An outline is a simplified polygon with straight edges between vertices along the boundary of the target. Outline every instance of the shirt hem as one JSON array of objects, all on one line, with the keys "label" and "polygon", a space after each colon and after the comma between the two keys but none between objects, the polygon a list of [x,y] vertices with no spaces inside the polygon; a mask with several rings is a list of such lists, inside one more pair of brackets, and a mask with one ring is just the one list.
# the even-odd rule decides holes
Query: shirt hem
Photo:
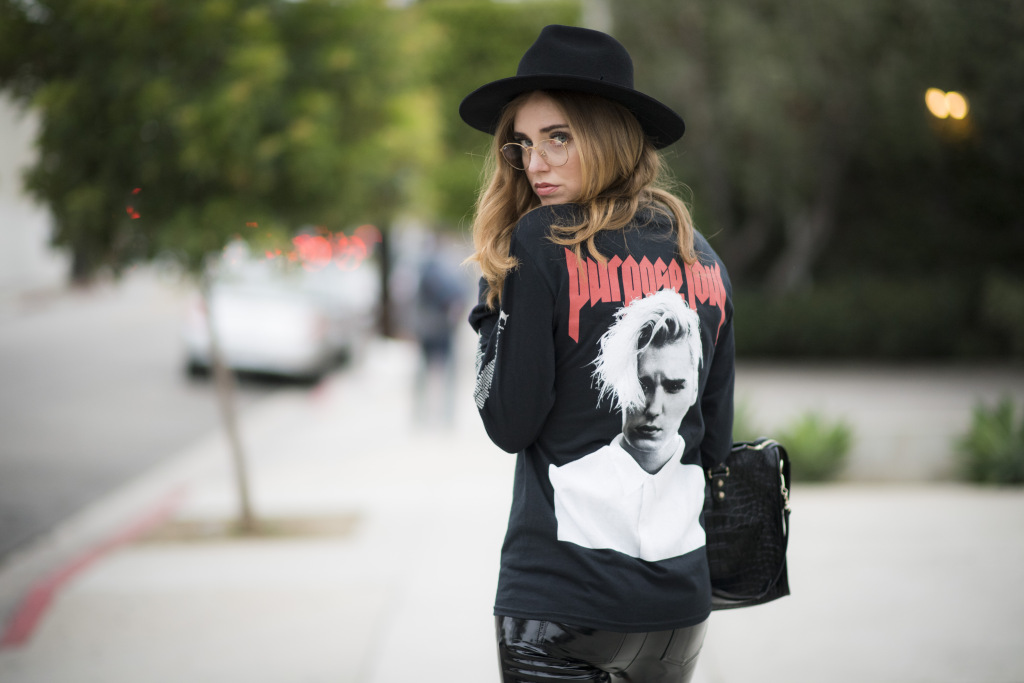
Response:
[{"label": "shirt hem", "polygon": [[691,627],[707,621],[711,613],[710,609],[700,615],[677,619],[661,621],[630,623],[593,619],[588,617],[566,613],[551,612],[541,613],[527,613],[516,610],[503,608],[496,605],[493,611],[493,616],[538,621],[545,621],[601,630],[623,633],[634,633],[664,631]]}]

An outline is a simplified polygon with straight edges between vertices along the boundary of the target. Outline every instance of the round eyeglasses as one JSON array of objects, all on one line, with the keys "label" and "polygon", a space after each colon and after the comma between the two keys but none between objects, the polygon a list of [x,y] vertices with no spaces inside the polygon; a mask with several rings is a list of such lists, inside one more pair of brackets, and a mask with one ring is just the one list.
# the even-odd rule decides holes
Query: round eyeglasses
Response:
[{"label": "round eyeglasses", "polygon": [[512,142],[506,144],[501,147],[502,157],[515,169],[524,170],[529,166],[532,153],[535,149],[550,166],[561,166],[566,164],[568,160],[568,141],[564,141],[550,138],[541,141],[535,146],[528,146],[520,143]]}]

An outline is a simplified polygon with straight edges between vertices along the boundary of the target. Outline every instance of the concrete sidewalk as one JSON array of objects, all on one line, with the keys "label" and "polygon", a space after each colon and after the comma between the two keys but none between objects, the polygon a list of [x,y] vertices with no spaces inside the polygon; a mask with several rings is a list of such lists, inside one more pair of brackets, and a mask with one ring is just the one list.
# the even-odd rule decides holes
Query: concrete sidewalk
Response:
[{"label": "concrete sidewalk", "polygon": [[[165,466],[83,513],[0,568],[0,632],[8,638],[0,653],[0,681],[7,683],[226,681],[395,683],[409,681],[484,683],[497,681],[491,606],[515,460],[489,443],[470,402],[470,367],[460,366],[460,401],[453,429],[416,423],[411,391],[416,359],[411,345],[379,341],[354,367],[332,376],[313,391],[284,390],[248,414],[242,425],[257,512],[268,532],[257,538],[231,537],[223,529],[237,511],[227,453],[219,435],[212,435]],[[915,481],[940,478],[948,468],[948,435],[967,423],[972,402],[1010,393],[1024,400],[1021,373],[886,372],[749,368],[740,373],[738,396],[761,408],[764,423],[809,407],[843,412],[866,438],[844,484],[796,487],[790,553],[792,596],[770,605],[714,614],[698,675],[699,683],[905,681],[996,683],[1024,680],[1024,593],[1016,583],[1024,560],[1024,492]]]}]

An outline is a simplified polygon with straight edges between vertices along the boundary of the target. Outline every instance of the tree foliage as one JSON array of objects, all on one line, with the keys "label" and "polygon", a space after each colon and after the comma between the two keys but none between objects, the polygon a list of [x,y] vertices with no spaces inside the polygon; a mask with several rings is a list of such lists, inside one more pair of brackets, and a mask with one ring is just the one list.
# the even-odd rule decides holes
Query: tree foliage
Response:
[{"label": "tree foliage", "polygon": [[[975,279],[995,263],[1005,268],[1024,254],[1021,232],[1024,132],[1019,125],[1024,116],[1024,6],[1013,0],[921,0],[845,2],[747,0],[735,2],[650,0],[641,4],[616,2],[616,31],[633,50],[639,83],[678,108],[687,120],[689,131],[673,164],[692,189],[699,222],[715,240],[736,281],[787,293],[836,276],[855,277],[877,268],[890,276],[898,270],[919,277],[947,267],[969,268]],[[974,106],[966,121],[934,120],[923,105],[927,87],[962,91]]]},{"label": "tree foliage", "polygon": [[463,125],[456,112],[462,96],[481,84],[513,73],[523,50],[548,22],[573,23],[579,11],[576,2],[510,3],[427,0],[403,9],[389,8],[383,0],[211,0],[204,2],[85,0],[0,0],[0,85],[40,112],[39,162],[27,173],[28,190],[53,209],[57,243],[71,248],[78,276],[171,252],[196,272],[205,256],[239,233],[251,241],[278,241],[304,223],[340,229],[354,221],[387,223],[402,211],[453,226],[471,212],[488,137]]},{"label": "tree foliage", "polygon": [[206,253],[218,250],[233,235],[276,241],[307,222],[341,228],[353,221],[389,213],[397,202],[399,169],[415,163],[414,146],[406,144],[396,103],[406,93],[401,48],[392,38],[396,13],[373,0],[284,2],[272,0],[211,0],[207,2],[85,0],[1,1],[0,83],[37,108],[42,120],[39,161],[27,174],[27,187],[54,211],[57,243],[71,247],[79,275],[169,251],[197,271]]}]

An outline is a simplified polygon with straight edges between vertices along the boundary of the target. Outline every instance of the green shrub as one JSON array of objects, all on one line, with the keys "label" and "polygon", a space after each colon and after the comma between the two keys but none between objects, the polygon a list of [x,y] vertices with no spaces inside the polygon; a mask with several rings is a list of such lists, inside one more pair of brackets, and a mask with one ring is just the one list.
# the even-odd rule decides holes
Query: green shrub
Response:
[{"label": "green shrub", "polygon": [[789,426],[780,430],[776,438],[786,449],[790,457],[793,480],[812,481],[821,481],[833,479],[844,466],[852,445],[853,437],[852,429],[843,421],[831,422],[814,412],[804,414]]},{"label": "green shrub", "polygon": [[957,439],[956,447],[961,473],[965,479],[973,482],[997,484],[1024,484],[1024,415],[1019,421],[1015,419],[1016,407],[1012,399],[1005,397],[994,408],[979,404],[974,407],[972,423],[967,433]]},{"label": "green shrub", "polygon": [[914,278],[871,277],[816,283],[813,288],[778,296],[761,288],[737,286],[734,297],[736,350],[738,357],[748,359],[792,359],[800,361],[828,359],[868,359],[883,360],[961,358],[1005,358],[1024,359],[1024,323],[1010,312],[1019,310],[1024,297],[1024,283],[1020,278],[992,275],[984,285],[966,286],[961,278]]}]

